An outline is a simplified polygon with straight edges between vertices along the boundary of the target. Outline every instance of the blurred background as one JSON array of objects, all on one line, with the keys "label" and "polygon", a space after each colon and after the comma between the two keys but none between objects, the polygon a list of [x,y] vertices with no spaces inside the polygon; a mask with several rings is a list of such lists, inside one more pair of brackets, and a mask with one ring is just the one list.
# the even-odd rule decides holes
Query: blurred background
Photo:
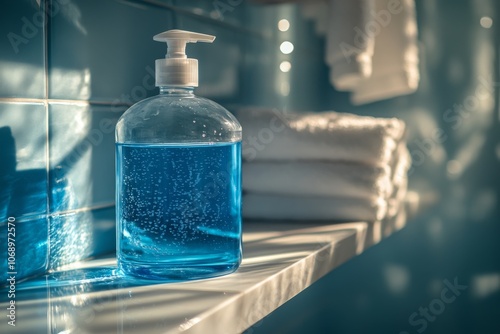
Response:
[{"label": "blurred background", "polygon": [[[231,110],[244,106],[274,107],[282,110],[309,111],[331,110],[382,117],[393,116],[407,121],[409,146],[413,162],[410,172],[410,188],[420,193],[421,211],[401,231],[338,268],[250,329],[249,333],[500,333],[500,125],[499,90],[500,4],[493,0],[416,1],[420,79],[416,93],[354,107],[347,92],[337,92],[330,83],[325,56],[326,42],[315,21],[306,17],[301,3],[265,4],[247,1],[143,0],[19,0],[5,2],[0,15],[0,158],[0,220],[3,234],[8,217],[16,217],[19,238],[33,241],[19,246],[20,262],[26,263],[22,275],[29,276],[90,256],[114,251],[114,124],[131,104],[158,93],[154,85],[154,60],[164,56],[167,46],[151,41],[154,34],[175,28],[217,35],[214,46],[188,47],[189,56],[200,60],[200,85],[197,94],[214,100]],[[438,310],[442,292],[451,283],[462,287],[456,299]],[[413,313],[431,307],[440,311],[415,325],[410,319]],[[49,247],[48,240],[59,240]],[[0,254],[5,259],[5,249]]]}]

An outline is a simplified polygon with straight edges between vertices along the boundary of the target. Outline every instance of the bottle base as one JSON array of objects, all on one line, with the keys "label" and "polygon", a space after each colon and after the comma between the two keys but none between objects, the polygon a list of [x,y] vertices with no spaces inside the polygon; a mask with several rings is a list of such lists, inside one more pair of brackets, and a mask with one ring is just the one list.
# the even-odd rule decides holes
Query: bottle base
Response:
[{"label": "bottle base", "polygon": [[240,262],[226,264],[186,266],[174,266],[166,264],[151,264],[127,262],[128,263],[119,262],[118,267],[123,274],[140,278],[152,280],[169,281],[184,281],[202,279],[216,277],[226,275],[232,273],[238,269]]}]

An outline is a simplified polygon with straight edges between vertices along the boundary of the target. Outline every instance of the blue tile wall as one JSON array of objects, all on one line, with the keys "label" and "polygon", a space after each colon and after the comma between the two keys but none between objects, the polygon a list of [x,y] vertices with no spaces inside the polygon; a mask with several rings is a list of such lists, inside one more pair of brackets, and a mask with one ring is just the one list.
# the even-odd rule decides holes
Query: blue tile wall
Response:
[{"label": "blue tile wall", "polygon": [[[49,258],[49,228],[46,214],[40,216],[32,216],[28,218],[17,219],[10,225],[6,222],[0,223],[0,237],[2,241],[2,246],[6,246],[0,249],[0,263],[2,270],[0,277],[2,281],[1,287],[5,284],[6,279],[10,276],[9,272],[15,272],[16,280],[44,273],[48,269],[50,261]],[[12,254],[8,254],[6,245],[9,237],[13,238],[16,241],[15,246],[15,264],[11,268],[11,262],[7,261]],[[15,227],[15,235],[7,234],[8,228]]]},{"label": "blue tile wall", "polygon": [[[17,278],[25,277],[44,272],[48,263],[47,188],[47,134],[46,109],[43,103],[22,103],[0,102],[0,236],[1,244],[7,246],[8,236],[17,241],[15,261],[17,265],[11,272],[17,272]],[[2,247],[0,251],[0,262],[2,270],[0,274],[0,279],[4,282],[7,276],[7,247]],[[8,228],[14,227],[14,234],[8,234]]]},{"label": "blue tile wall", "polygon": [[44,66],[45,62],[44,51],[44,32],[46,25],[45,17],[43,9],[45,1],[18,0],[20,1],[9,1],[8,5],[4,4],[0,14],[0,29],[2,37],[0,41],[0,98],[43,98],[45,94],[45,79]]},{"label": "blue tile wall", "polygon": [[154,82],[154,60],[163,57],[166,52],[166,46],[152,40],[153,36],[159,32],[173,28],[173,13],[166,8],[156,8],[131,2],[108,0],[76,0],[62,6],[60,13],[52,18],[49,31],[49,97],[55,99],[69,99],[103,101],[119,101],[130,104],[156,93]]},{"label": "blue tile wall", "polygon": [[121,106],[108,107],[99,105],[60,103],[49,103],[49,122],[50,182],[50,212],[58,212],[72,210],[87,207],[99,207],[103,205],[114,205],[114,129],[117,121],[127,107]]},{"label": "blue tile wall", "polygon": [[[188,45],[189,56],[200,59],[200,86],[196,92],[231,108],[238,105],[262,105],[285,107],[290,104],[318,99],[307,97],[314,85],[291,85],[288,93],[284,95],[278,84],[284,78],[278,67],[283,58],[278,43],[294,37],[278,32],[277,23],[282,17],[297,21],[296,30],[311,35],[310,23],[299,19],[297,5],[260,6],[244,1],[220,7],[212,1],[144,0],[21,0],[9,3],[8,10],[0,13],[0,32],[9,38],[0,39],[0,154],[3,163],[0,169],[0,218],[3,227],[9,217],[15,217],[20,233],[34,241],[34,253],[27,250],[21,261],[27,265],[20,278],[58,267],[93,255],[114,251],[114,127],[121,114],[132,104],[159,91],[154,86],[154,60],[165,56],[166,45],[152,41],[154,34],[173,28],[197,31],[217,35],[215,44]],[[297,40],[297,59],[307,58],[317,52]],[[301,69],[299,60],[289,76],[317,70],[316,62],[311,62]],[[318,39],[308,38],[315,44]],[[36,233],[30,231],[36,225]]]},{"label": "blue tile wall", "polygon": [[12,103],[0,102],[0,216],[0,222],[5,222],[8,217],[13,216],[19,221],[38,215],[43,215],[47,213],[47,163],[46,159],[47,151],[47,138],[46,109],[43,103]]}]

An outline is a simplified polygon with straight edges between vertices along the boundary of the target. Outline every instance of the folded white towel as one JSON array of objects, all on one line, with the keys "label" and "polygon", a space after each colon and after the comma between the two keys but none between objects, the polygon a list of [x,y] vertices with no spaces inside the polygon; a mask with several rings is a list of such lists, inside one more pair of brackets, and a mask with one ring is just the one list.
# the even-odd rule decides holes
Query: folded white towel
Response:
[{"label": "folded white towel", "polygon": [[330,67],[330,82],[339,91],[353,91],[351,98],[353,104],[358,105],[412,93],[416,91],[419,81],[418,58],[417,29],[414,0],[403,0],[399,1],[389,0],[327,0],[304,2],[302,6],[303,15],[315,22],[316,30],[320,35],[326,34],[326,44],[325,61]]},{"label": "folded white towel", "polygon": [[244,218],[255,219],[319,220],[342,221],[375,221],[385,218],[387,211],[387,202],[379,198],[377,201],[339,197],[320,197],[298,196],[290,196],[248,193],[243,196],[243,207],[242,212]]},{"label": "folded white towel", "polygon": [[352,103],[358,105],[412,93],[418,88],[419,78],[418,60],[417,29],[414,0],[401,0],[400,5],[391,9],[392,0],[375,0],[375,13],[373,17],[380,25],[379,33],[375,35],[375,44],[372,62],[373,69],[370,77],[360,81],[353,90],[351,97]]},{"label": "folded white towel", "polygon": [[405,128],[404,122],[395,118],[378,118],[342,113],[331,112],[313,113],[281,113],[276,110],[262,109],[246,109],[237,111],[237,116],[243,128],[243,158],[248,161],[257,160],[304,160],[345,161],[377,166],[385,166],[390,163],[397,146],[404,136]]},{"label": "folded white towel", "polygon": [[327,34],[326,57],[327,64],[331,66],[331,73],[330,80],[337,90],[352,90],[362,81],[369,77],[372,72],[372,58],[374,50],[374,36],[371,31],[367,31],[370,27],[370,21],[374,19],[369,15],[373,10],[373,0],[330,0],[330,20]]},{"label": "folded white towel", "polygon": [[282,195],[329,196],[341,196],[367,199],[380,197],[388,198],[392,192],[391,172],[389,167],[375,167],[359,164],[339,162],[321,162],[299,161],[291,162],[287,161],[269,162],[255,162],[243,163],[242,174],[243,191]]},{"label": "folded white towel", "polygon": [[245,193],[243,197],[243,207],[242,212],[244,218],[255,219],[276,219],[299,220],[363,221],[373,222],[393,217],[398,213],[405,198],[407,191],[407,178],[402,178],[400,184],[394,186],[392,195],[388,200],[381,197],[368,199],[347,197],[319,196],[306,196],[280,195],[257,193]]},{"label": "folded white towel", "polygon": [[401,143],[392,163],[386,166],[377,167],[355,163],[339,162],[307,161],[272,161],[243,163],[242,183],[244,191],[280,195],[346,197],[360,199],[374,199],[378,198],[389,199],[393,194],[393,189],[401,184],[406,177],[410,162],[409,154],[405,144]]},{"label": "folded white towel", "polygon": [[407,194],[408,186],[408,181],[406,178],[400,180],[402,181],[393,188],[393,194],[387,200],[387,208],[386,217],[391,217],[396,215],[400,209],[402,204],[405,200]]},{"label": "folded white towel", "polygon": [[[278,171],[271,173],[267,170],[262,170],[261,177],[272,185],[267,185],[259,179],[258,175],[251,176],[249,180],[248,167],[252,173],[268,165],[280,166],[280,162],[255,162],[245,163],[243,168],[243,189],[252,191],[244,192],[243,201],[243,217],[253,219],[277,219],[350,221],[361,220],[370,222],[388,219],[397,215],[401,208],[406,196],[408,183],[407,172],[410,165],[410,156],[405,144],[401,142],[391,168],[372,169],[376,172],[366,178],[379,176],[384,173],[389,175],[384,193],[375,193],[381,189],[371,188],[368,183],[361,182],[361,186],[354,186],[348,182],[341,186],[347,190],[343,193],[339,186],[338,191],[332,191],[320,185],[321,180],[308,177],[306,172],[302,177],[292,178],[283,171],[283,178]],[[310,187],[304,180],[312,182],[321,189]],[[293,169],[294,163],[284,163],[289,169]],[[337,178],[333,181],[341,185],[341,179]],[[315,162],[303,166],[314,167]],[[325,178],[323,182],[328,185],[329,180]],[[355,178],[354,174],[346,174],[350,177]],[[252,171],[254,165],[260,166]],[[303,162],[294,162],[300,166]],[[255,184],[250,184],[252,178]],[[329,173],[323,169],[322,173]],[[333,167],[333,163],[327,167]],[[356,182],[360,182],[359,178]]]}]

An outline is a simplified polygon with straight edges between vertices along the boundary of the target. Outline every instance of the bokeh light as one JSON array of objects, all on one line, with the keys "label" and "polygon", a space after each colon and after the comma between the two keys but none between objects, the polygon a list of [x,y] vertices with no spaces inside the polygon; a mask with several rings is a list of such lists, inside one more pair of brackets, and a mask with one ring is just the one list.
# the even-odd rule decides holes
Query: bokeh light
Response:
[{"label": "bokeh light", "polygon": [[280,45],[280,49],[283,54],[289,54],[294,51],[294,46],[291,42],[287,41],[285,41]]},{"label": "bokeh light", "polygon": [[278,23],[278,29],[283,32],[288,31],[290,25],[289,21],[285,19],[281,19]]},{"label": "bokeh light", "polygon": [[280,64],[280,70],[285,73],[290,71],[291,67],[291,63],[288,61],[282,61]]}]

